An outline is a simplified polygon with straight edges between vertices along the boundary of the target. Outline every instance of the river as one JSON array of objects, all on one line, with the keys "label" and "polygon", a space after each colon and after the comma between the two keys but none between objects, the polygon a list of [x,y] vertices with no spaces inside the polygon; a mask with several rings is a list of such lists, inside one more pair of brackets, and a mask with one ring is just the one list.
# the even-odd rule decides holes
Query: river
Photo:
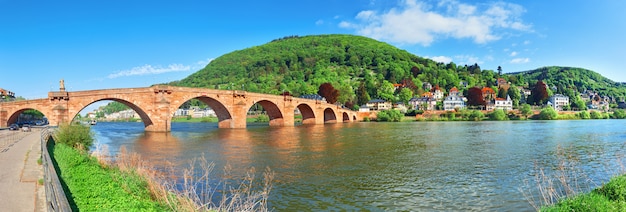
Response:
[{"label": "river", "polygon": [[626,140],[626,120],[578,120],[574,121],[427,122],[377,123],[348,123],[274,128],[265,126],[250,126],[246,129],[218,129],[216,123],[172,123],[172,133],[144,133],[142,123],[99,123],[93,127],[98,145],[106,145],[113,154],[123,146],[159,167],[170,162],[176,167],[183,167],[191,159],[203,156],[214,162],[218,171],[228,164],[235,174],[242,175],[252,166],[261,171],[267,166],[276,173],[268,206],[277,211],[362,210],[381,211],[533,211],[534,209],[521,191],[529,191],[537,198],[539,194],[533,180],[538,170],[544,170],[547,174],[556,173],[561,156],[567,156],[569,164],[575,167],[578,178],[573,180],[591,183],[579,186],[582,192],[600,185],[623,169],[622,163]]}]

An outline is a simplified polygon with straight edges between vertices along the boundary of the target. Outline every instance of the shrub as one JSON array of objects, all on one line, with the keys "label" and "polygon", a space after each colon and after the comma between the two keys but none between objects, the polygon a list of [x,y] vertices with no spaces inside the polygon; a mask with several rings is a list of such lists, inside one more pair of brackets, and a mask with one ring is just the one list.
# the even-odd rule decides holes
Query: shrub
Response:
[{"label": "shrub", "polygon": [[507,118],[507,116],[503,109],[497,109],[495,110],[489,114],[489,119],[492,120],[500,121],[508,119]]},{"label": "shrub", "polygon": [[84,150],[88,150],[92,145],[94,140],[93,137],[93,133],[90,129],[90,127],[85,125],[79,124],[61,124],[56,132],[53,137],[56,143],[62,143],[75,148]]},{"label": "shrub", "polygon": [[609,182],[600,188],[594,190],[594,192],[597,192],[605,196],[610,200],[614,201],[618,201],[622,202],[626,201],[626,175],[616,177],[612,178]]},{"label": "shrub", "polygon": [[587,111],[582,111],[578,113],[579,117],[582,119],[590,119],[591,117],[589,112]]},{"label": "shrub", "polygon": [[391,109],[393,110],[387,110],[379,111],[377,114],[377,121],[390,122],[398,122],[402,120],[403,115],[399,110],[395,110]]},{"label": "shrub", "polygon": [[611,118],[616,119],[625,119],[626,117],[626,112],[624,110],[618,109],[614,111],[611,117]]},{"label": "shrub", "polygon": [[591,119],[602,119],[603,117],[602,113],[601,113],[597,111],[592,111],[590,114]]},{"label": "shrub", "polygon": [[539,119],[544,120],[553,120],[557,119],[558,115],[557,111],[551,107],[547,107],[543,109],[542,109],[539,115]]},{"label": "shrub", "polygon": [[270,120],[269,116],[264,114],[260,114],[260,115],[256,117],[255,122],[269,122]]},{"label": "shrub", "polygon": [[484,114],[480,111],[478,110],[474,110],[470,113],[469,118],[470,120],[475,121],[479,121],[483,119],[484,118]]}]

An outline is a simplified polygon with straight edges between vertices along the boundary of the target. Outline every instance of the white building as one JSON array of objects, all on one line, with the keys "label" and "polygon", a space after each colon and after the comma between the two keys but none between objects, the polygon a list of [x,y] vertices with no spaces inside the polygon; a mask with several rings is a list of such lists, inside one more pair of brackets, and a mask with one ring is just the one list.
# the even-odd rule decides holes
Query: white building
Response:
[{"label": "white building", "polygon": [[564,106],[569,105],[569,97],[561,94],[556,94],[550,97],[548,102],[547,105],[552,107],[556,110],[559,111],[563,110],[563,108]]},{"label": "white building", "polygon": [[511,110],[513,109],[513,102],[508,94],[506,99],[502,98],[496,98],[494,102],[494,109]]},{"label": "white building", "polygon": [[443,104],[444,110],[449,111],[455,110],[457,108],[461,109],[465,108],[465,103],[464,98],[456,95],[450,95],[443,100]]}]

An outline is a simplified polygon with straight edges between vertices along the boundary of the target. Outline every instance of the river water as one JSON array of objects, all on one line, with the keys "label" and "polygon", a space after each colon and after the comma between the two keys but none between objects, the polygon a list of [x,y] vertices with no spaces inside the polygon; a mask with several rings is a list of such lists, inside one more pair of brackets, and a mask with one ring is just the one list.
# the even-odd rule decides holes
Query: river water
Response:
[{"label": "river water", "polygon": [[557,171],[561,156],[568,158],[568,165],[574,166],[579,177],[573,181],[590,182],[579,187],[583,192],[600,185],[623,169],[622,162],[626,140],[626,120],[579,120],[573,121],[429,122],[378,123],[347,123],[275,128],[264,126],[250,126],[246,129],[218,129],[216,123],[172,123],[172,133],[145,133],[142,123],[100,123],[92,128],[96,135],[97,144],[105,144],[113,154],[122,146],[158,166],[171,162],[176,167],[183,167],[191,159],[202,156],[215,163],[217,171],[228,164],[236,174],[242,175],[253,166],[258,170],[268,167],[276,173],[268,206],[277,211],[327,210],[414,211],[530,211],[534,209],[521,191],[528,191],[536,198],[540,196],[533,179],[540,169],[549,175]]}]

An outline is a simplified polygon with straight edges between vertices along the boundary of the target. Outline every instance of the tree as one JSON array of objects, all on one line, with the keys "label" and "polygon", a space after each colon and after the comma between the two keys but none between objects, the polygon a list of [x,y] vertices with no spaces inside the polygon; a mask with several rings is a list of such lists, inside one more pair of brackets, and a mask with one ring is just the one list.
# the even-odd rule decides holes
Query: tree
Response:
[{"label": "tree", "polygon": [[392,122],[399,122],[402,120],[403,114],[398,110],[390,109],[392,110],[387,110],[379,111],[377,114],[377,121]]},{"label": "tree", "polygon": [[625,111],[621,109],[616,109],[618,110],[615,110],[611,116],[611,118],[616,119],[625,119],[626,117],[626,113]]},{"label": "tree", "polygon": [[473,106],[485,106],[486,104],[485,100],[483,98],[482,91],[480,88],[476,87],[473,87],[468,90],[467,98],[468,100],[468,105]]},{"label": "tree", "polygon": [[549,98],[549,94],[547,90],[547,86],[543,81],[539,80],[535,85],[531,91],[531,94],[529,98],[530,102],[529,103],[537,105],[543,105],[545,100]]},{"label": "tree", "polygon": [[539,115],[539,119],[544,120],[555,120],[558,118],[558,114],[556,110],[554,108],[550,107],[545,107],[547,108],[542,109]]},{"label": "tree", "polygon": [[408,105],[408,101],[413,97],[413,92],[408,88],[402,88],[398,94],[398,96],[399,100],[403,102],[406,105]]},{"label": "tree", "polygon": [[356,92],[357,92],[357,102],[359,106],[362,105],[363,105],[370,101],[370,97],[365,86],[365,82],[361,82]]},{"label": "tree", "polygon": [[337,101],[337,99],[339,96],[339,91],[334,88],[330,83],[324,83],[320,85],[318,92],[319,95],[325,98],[328,103],[333,104]]},{"label": "tree", "polygon": [[507,88],[506,90],[504,87],[500,87],[498,90],[498,92],[497,97],[500,98],[506,98],[506,97],[508,94]]},{"label": "tree", "polygon": [[578,116],[582,119],[590,119],[591,117],[589,112],[587,111],[582,111],[578,113]]},{"label": "tree", "polygon": [[490,120],[494,120],[499,121],[506,120],[507,118],[507,116],[503,109],[497,109],[490,113],[489,116]]},{"label": "tree", "polygon": [[531,106],[528,104],[523,104],[520,110],[521,114],[522,115],[526,118],[524,119],[528,119],[528,116],[532,115],[533,113]]},{"label": "tree", "polygon": [[507,94],[511,99],[513,102],[513,106],[515,107],[519,106],[519,103],[521,98],[521,94],[519,89],[515,86],[511,86],[508,90]]},{"label": "tree", "polygon": [[393,84],[388,81],[384,80],[378,92],[378,96],[383,99],[389,101],[395,101],[394,91],[395,91]]},{"label": "tree", "polygon": [[469,119],[473,121],[481,121],[483,119],[484,115],[481,111],[477,110],[472,110],[472,111],[469,116]]}]

